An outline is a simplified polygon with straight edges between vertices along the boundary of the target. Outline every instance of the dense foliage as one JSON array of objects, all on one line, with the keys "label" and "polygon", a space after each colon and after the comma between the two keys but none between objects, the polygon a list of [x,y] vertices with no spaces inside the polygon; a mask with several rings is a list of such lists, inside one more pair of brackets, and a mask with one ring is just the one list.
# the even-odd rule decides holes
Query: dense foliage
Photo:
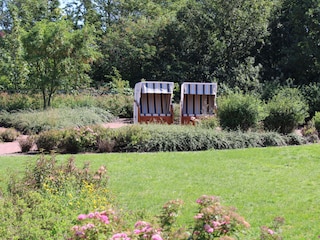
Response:
[{"label": "dense foliage", "polygon": [[281,133],[289,133],[293,131],[298,125],[303,123],[308,116],[308,106],[301,95],[301,93],[296,89],[289,88],[285,88],[278,91],[269,102],[267,106],[269,112],[268,116],[264,120],[264,125],[266,129],[279,131]]},{"label": "dense foliage", "polygon": [[256,97],[252,95],[247,94],[247,95],[236,93],[224,97],[220,99],[219,104],[219,109],[218,113],[221,127],[225,129],[237,130],[238,129],[246,131],[251,128],[256,127],[261,119],[263,119],[263,106],[260,100]]},{"label": "dense foliage", "polygon": [[319,73],[319,27],[318,20],[320,5],[316,0],[299,1],[281,0],[233,0],[229,1],[215,0],[142,1],[120,0],[73,0],[62,6],[58,0],[51,1],[43,0],[0,0],[0,89],[4,91],[38,93],[42,94],[42,106],[46,107],[53,104],[52,99],[58,91],[71,92],[90,85],[95,88],[99,88],[114,85],[116,79],[125,81],[129,84],[120,84],[115,92],[122,92],[142,79],[181,82],[187,81],[218,82],[220,86],[219,94],[228,89],[260,94],[264,97],[271,96],[270,89],[274,90],[277,86],[286,85],[290,79],[292,86],[307,86],[305,95],[310,105],[310,117],[319,110],[317,85]]},{"label": "dense foliage", "polygon": [[210,131],[205,127],[197,126],[193,127],[189,126],[172,126],[152,125],[138,126],[134,125],[116,129],[112,129],[95,126],[61,130],[52,130],[43,132],[35,137],[35,143],[40,151],[48,152],[53,151],[63,153],[96,152],[146,152],[169,151],[196,151],[212,149],[231,149],[255,147],[297,145],[306,144],[309,140],[302,136],[292,133],[285,136],[275,132],[247,132],[235,131],[227,132],[211,129]]}]

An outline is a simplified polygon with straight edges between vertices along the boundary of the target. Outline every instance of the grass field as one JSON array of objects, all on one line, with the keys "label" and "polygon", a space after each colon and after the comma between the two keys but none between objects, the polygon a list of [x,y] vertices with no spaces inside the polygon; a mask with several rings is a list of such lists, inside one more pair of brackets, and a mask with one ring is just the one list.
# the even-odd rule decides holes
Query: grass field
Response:
[{"label": "grass field", "polygon": [[[242,149],[197,152],[161,153],[95,154],[88,154],[76,155],[76,160],[81,166],[84,161],[90,161],[93,169],[101,165],[106,165],[108,169],[110,178],[110,187],[117,197],[119,202],[123,208],[136,211],[143,215],[149,216],[158,214],[162,205],[168,200],[180,198],[185,202],[179,222],[191,224],[196,210],[195,200],[203,194],[220,196],[224,205],[236,207],[238,211],[250,224],[255,236],[259,235],[259,227],[263,225],[270,225],[273,219],[278,216],[285,217],[285,224],[282,228],[284,239],[317,239],[320,234],[320,189],[318,185],[320,181],[320,144],[289,147]],[[2,156],[0,165],[1,183],[2,189],[9,171],[24,170],[24,162],[33,160],[37,156]],[[62,160],[66,159],[71,155],[58,155],[57,159]]]}]

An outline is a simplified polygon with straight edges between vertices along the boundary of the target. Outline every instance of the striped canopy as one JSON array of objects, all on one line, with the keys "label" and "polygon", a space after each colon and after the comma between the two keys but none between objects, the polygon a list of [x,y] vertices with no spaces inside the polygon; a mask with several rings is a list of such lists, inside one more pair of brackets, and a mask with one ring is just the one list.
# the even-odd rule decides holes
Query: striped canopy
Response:
[{"label": "striped canopy", "polygon": [[146,93],[163,94],[172,94],[173,92],[174,84],[171,82],[140,82],[140,83],[141,93]]},{"label": "striped canopy", "polygon": [[205,95],[216,95],[217,91],[217,83],[201,83],[187,82],[189,83],[184,83],[182,84],[182,88],[181,90],[182,94],[186,94]]}]

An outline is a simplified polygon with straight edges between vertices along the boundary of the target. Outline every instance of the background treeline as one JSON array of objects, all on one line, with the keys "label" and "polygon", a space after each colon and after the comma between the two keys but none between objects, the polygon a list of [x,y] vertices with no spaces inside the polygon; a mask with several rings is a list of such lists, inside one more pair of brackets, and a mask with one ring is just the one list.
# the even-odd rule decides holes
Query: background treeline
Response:
[{"label": "background treeline", "polygon": [[299,88],[309,103],[309,110],[311,117],[320,107],[319,79],[320,35],[320,2],[315,0],[232,0],[228,1],[218,0],[88,0],[71,1],[62,8],[58,0],[0,0],[0,89],[9,92],[41,93],[44,107],[51,106],[52,97],[58,92],[71,92],[88,87],[104,89],[108,92],[121,91],[130,94],[129,88],[142,79],[181,82],[185,81],[218,82],[220,95],[233,91],[251,92],[264,100],[269,100],[281,86]]}]

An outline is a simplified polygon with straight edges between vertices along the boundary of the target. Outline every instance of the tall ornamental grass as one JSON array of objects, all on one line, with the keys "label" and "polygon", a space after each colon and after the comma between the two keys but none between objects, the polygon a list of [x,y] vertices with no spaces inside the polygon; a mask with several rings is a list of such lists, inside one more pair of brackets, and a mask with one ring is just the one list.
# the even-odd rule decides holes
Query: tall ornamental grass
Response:
[{"label": "tall ornamental grass", "polygon": [[45,110],[34,110],[22,111],[10,112],[4,111],[0,112],[0,125],[7,127],[11,127],[16,129],[23,133],[28,134],[35,134],[39,133],[43,131],[54,129],[63,129],[73,127],[78,127],[91,125],[104,123],[113,121],[116,118],[110,113],[102,109],[93,107],[88,108],[86,107],[81,107],[77,108],[60,108]]}]

